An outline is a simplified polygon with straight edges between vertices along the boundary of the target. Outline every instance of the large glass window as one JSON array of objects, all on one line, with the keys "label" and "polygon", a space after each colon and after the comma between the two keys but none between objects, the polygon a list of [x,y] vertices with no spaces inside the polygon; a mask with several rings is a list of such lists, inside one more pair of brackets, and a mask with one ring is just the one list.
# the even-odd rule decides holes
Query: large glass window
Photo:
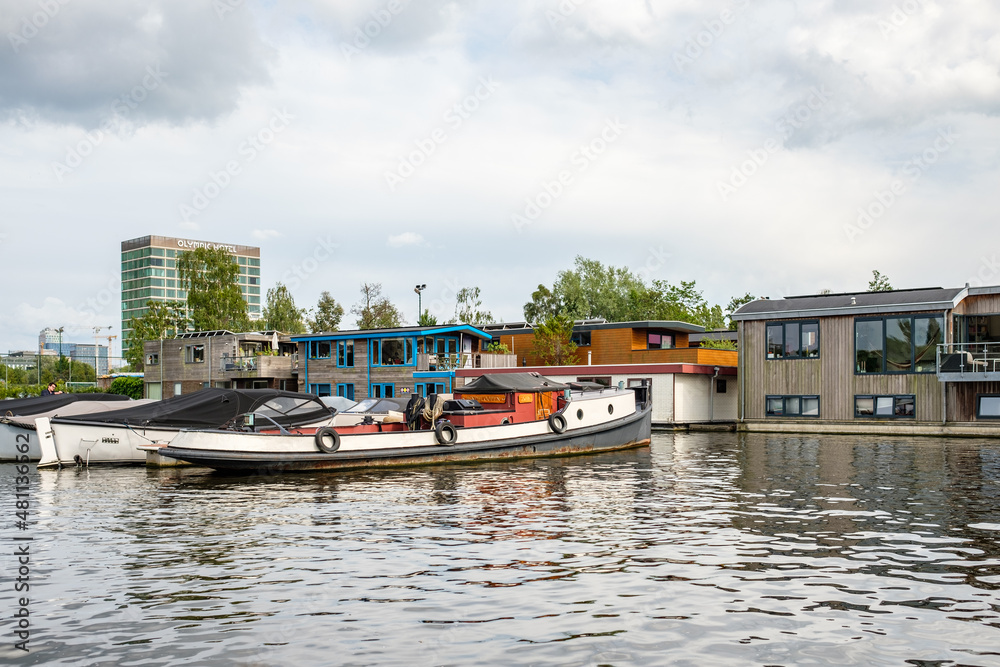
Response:
[{"label": "large glass window", "polygon": [[943,316],[892,316],[890,317],[859,319],[855,321],[855,341],[856,373],[934,373],[935,369],[936,346],[943,342]]},{"label": "large glass window", "polygon": [[857,395],[855,399],[855,418],[915,418],[915,395],[887,395],[883,396],[867,395]]},{"label": "large glass window", "polygon": [[766,417],[782,416],[797,417],[819,417],[819,396],[813,395],[791,396],[766,396]]},{"label": "large glass window", "polygon": [[196,345],[187,345],[185,348],[185,363],[203,363],[205,360],[205,346],[201,343]]},{"label": "large glass window", "polygon": [[312,359],[327,359],[331,358],[332,344],[330,341],[310,341],[308,350],[309,352],[308,356]]},{"label": "large glass window", "polygon": [[766,354],[766,359],[792,359],[819,358],[819,326],[818,321],[792,321],[768,324],[766,328],[767,343]]},{"label": "large glass window", "polygon": [[673,347],[673,335],[656,332],[647,332],[647,349],[669,349]]}]

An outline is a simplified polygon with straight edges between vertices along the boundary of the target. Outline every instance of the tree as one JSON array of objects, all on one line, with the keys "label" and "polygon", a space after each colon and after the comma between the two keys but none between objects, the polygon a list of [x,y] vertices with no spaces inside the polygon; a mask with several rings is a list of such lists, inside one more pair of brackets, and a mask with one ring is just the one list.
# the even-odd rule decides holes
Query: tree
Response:
[{"label": "tree", "polygon": [[178,287],[187,291],[187,302],[194,328],[201,331],[226,330],[237,332],[247,331],[250,327],[247,304],[243,297],[238,283],[239,267],[234,257],[223,248],[198,248],[192,251],[187,251],[177,254]]},{"label": "tree", "polygon": [[455,322],[477,326],[489,324],[494,321],[492,314],[488,311],[481,311],[480,288],[476,287],[464,288],[459,289],[456,295]]},{"label": "tree", "polygon": [[872,292],[892,291],[893,289],[887,277],[883,275],[877,270],[873,270],[873,279],[869,282],[868,291]]},{"label": "tree", "polygon": [[134,371],[142,371],[144,366],[144,342],[152,340],[161,340],[173,337],[188,330],[190,322],[187,316],[184,304],[180,302],[166,302],[150,300],[146,303],[147,312],[139,318],[133,318],[128,322],[131,329],[128,341],[128,346],[123,352],[124,357]]},{"label": "tree", "polygon": [[338,331],[344,314],[344,308],[332,297],[328,291],[323,291],[317,303],[316,309],[313,312],[314,317],[309,320],[309,326],[312,333]]},{"label": "tree", "polygon": [[398,327],[402,325],[402,314],[387,298],[381,295],[381,283],[364,283],[361,287],[362,300],[351,308],[351,313],[356,316],[356,325],[358,329],[363,330]]},{"label": "tree", "polygon": [[526,304],[523,310],[526,321],[531,322],[540,322],[556,315],[563,309],[559,300],[546,286],[539,284],[537,290],[531,294],[532,301]]},{"label": "tree", "polygon": [[725,314],[727,322],[727,328],[734,331],[736,328],[735,324],[730,317],[743,306],[758,299],[748,292],[744,296],[738,297],[732,297],[727,305]]},{"label": "tree", "polygon": [[144,390],[144,382],[142,377],[127,377],[123,376],[113,379],[107,393],[128,396],[134,399],[142,399]]},{"label": "tree", "polygon": [[425,309],[423,313],[418,317],[417,324],[419,326],[425,327],[434,326],[438,324],[437,318],[430,313],[429,309]]},{"label": "tree", "polygon": [[302,318],[306,310],[297,308],[293,296],[284,284],[278,282],[274,287],[269,289],[267,293],[265,308],[263,314],[267,330],[291,333],[305,333],[305,328]]},{"label": "tree", "polygon": [[572,318],[566,315],[554,315],[535,327],[534,334],[533,352],[540,358],[543,365],[564,365],[575,360],[576,344],[572,342],[572,337],[574,322]]}]

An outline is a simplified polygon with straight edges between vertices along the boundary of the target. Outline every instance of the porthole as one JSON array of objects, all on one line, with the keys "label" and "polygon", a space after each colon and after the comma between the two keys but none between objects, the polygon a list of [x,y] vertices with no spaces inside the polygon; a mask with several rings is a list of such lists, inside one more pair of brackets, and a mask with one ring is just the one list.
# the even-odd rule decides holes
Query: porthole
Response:
[{"label": "porthole", "polygon": [[582,420],[584,414],[582,409],[578,409],[577,413],[576,413],[578,420]]},{"label": "porthole", "polygon": [[608,407],[608,411],[609,415],[612,414],[613,414],[614,410],[613,405],[609,404]]}]

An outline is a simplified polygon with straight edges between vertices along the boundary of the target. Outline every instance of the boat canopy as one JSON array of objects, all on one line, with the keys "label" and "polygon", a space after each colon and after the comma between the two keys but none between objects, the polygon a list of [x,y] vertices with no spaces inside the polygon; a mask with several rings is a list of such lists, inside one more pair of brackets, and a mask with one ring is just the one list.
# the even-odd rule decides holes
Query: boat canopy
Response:
[{"label": "boat canopy", "polygon": [[469,393],[481,394],[492,393],[508,393],[512,392],[533,393],[560,391],[566,390],[569,386],[544,377],[537,373],[520,372],[522,373],[504,373],[483,375],[455,390],[456,393],[464,394]]},{"label": "boat canopy", "polygon": [[220,428],[239,415],[255,412],[268,417],[285,427],[316,422],[330,417],[335,412],[323,404],[316,395],[267,389],[241,390],[218,388],[206,388],[197,392],[173,397],[145,405],[118,410],[70,417],[56,417],[53,422],[77,422],[127,424],[139,426],[156,426],[170,428]]},{"label": "boat canopy", "polygon": [[99,393],[68,393],[17,399],[9,399],[0,401],[0,416],[20,416],[38,414],[51,411],[70,404],[81,401],[131,401],[130,397],[122,395]]}]

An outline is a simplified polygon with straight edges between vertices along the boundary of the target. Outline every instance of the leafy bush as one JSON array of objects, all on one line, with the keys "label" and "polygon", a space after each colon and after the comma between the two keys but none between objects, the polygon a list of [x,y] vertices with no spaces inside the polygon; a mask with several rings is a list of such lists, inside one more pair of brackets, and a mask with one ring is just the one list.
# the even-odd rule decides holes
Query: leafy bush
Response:
[{"label": "leafy bush", "polygon": [[704,338],[700,343],[700,347],[704,349],[737,350],[737,346],[734,341],[723,339],[714,339]]},{"label": "leafy bush", "polygon": [[143,398],[144,386],[143,378],[135,377],[118,377],[113,380],[107,393],[129,396],[133,399],[139,399]]}]

